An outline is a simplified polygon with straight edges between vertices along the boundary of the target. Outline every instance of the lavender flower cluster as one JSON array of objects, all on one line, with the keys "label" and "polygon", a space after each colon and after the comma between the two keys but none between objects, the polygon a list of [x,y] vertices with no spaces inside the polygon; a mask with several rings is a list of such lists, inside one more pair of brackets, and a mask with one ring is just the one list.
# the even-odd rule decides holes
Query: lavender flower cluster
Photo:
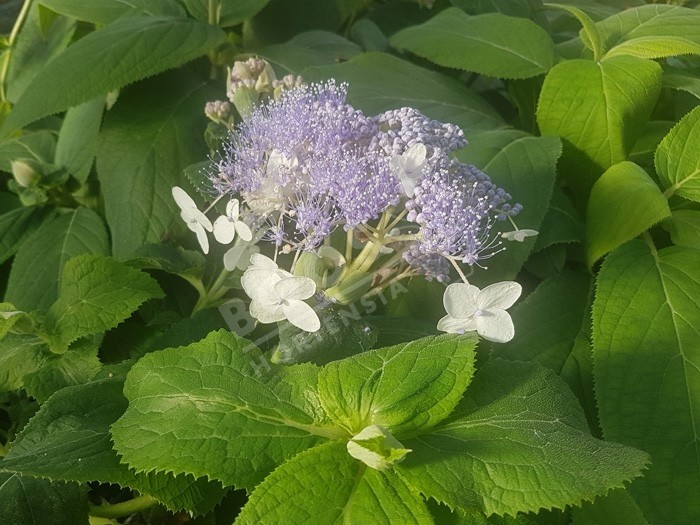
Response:
[{"label": "lavender flower cluster", "polygon": [[[253,219],[265,225],[267,239],[288,251],[313,251],[336,229],[373,231],[371,224],[385,214],[403,219],[410,234],[398,237],[394,248],[415,271],[431,278],[447,280],[451,260],[473,265],[499,251],[500,242],[491,232],[493,222],[517,215],[522,206],[507,204],[511,197],[474,166],[461,163],[450,155],[467,144],[461,129],[457,126],[432,120],[412,108],[392,110],[370,117],[346,103],[346,86],[331,82],[298,87],[283,93],[280,98],[258,107],[233,132],[211,180],[218,194],[241,194]],[[417,145],[425,150],[425,158],[417,168],[414,190],[407,193],[396,161]]]}]

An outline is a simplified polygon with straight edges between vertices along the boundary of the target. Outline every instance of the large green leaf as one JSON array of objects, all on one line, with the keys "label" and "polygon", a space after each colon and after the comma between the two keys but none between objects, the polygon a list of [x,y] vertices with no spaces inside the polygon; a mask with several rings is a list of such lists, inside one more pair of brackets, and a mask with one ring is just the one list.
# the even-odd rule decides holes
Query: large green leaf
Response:
[{"label": "large green leaf", "polygon": [[643,478],[633,483],[630,490],[651,523],[693,523],[700,520],[700,500],[694,497],[700,490],[700,436],[697,431],[700,420],[700,349],[698,345],[700,310],[700,250],[674,247],[657,250],[640,241],[631,241],[610,254],[604,262],[598,277],[596,298],[593,310],[593,346],[595,387],[604,437],[644,449],[651,454],[652,465]]},{"label": "large green leaf", "polygon": [[13,130],[44,116],[66,109],[141,79],[180,65],[206,53],[225,40],[225,34],[218,28],[190,19],[168,16],[121,19],[84,37],[69,47],[41,70],[26,89],[9,115],[2,128],[6,131]]},{"label": "large green leaf", "polygon": [[5,523],[15,525],[88,525],[88,508],[84,489],[75,483],[52,483],[47,480],[26,477],[11,473],[0,473],[0,515]]},{"label": "large green leaf", "polygon": [[619,486],[640,474],[648,459],[643,452],[614,443],[595,439],[588,433],[586,422],[577,401],[560,378],[552,372],[532,363],[499,360],[490,361],[478,371],[463,400],[452,417],[430,433],[404,442],[405,447],[412,449],[404,461],[395,466],[396,472],[412,486],[423,494],[454,508],[477,509],[487,514],[512,514],[579,503]]},{"label": "large green leaf", "polygon": [[663,79],[663,86],[666,87],[675,89],[685,91],[700,99],[700,79],[697,68],[693,70],[677,69],[673,68],[665,72]]},{"label": "large green leaf", "polygon": [[536,241],[534,249],[536,252],[556,244],[569,243],[574,243],[582,241],[584,236],[584,225],[580,219],[576,210],[571,201],[561,189],[558,185],[555,185],[548,211],[543,220]]},{"label": "large green leaf", "polygon": [[674,55],[700,52],[700,35],[697,30],[700,19],[700,12],[685,7],[666,5],[648,5],[625,10],[596,24],[603,38],[608,57],[623,55],[629,55],[646,58],[660,58]]},{"label": "large green leaf", "polygon": [[42,367],[47,360],[48,349],[44,341],[37,337],[28,337],[11,334],[0,342],[0,392],[7,392],[19,389],[23,386],[25,375]]},{"label": "large green leaf", "polygon": [[546,73],[557,61],[554,44],[547,32],[532,21],[524,18],[511,17],[498,13],[469,16],[456,7],[442,11],[423,25],[406,28],[391,37],[390,42],[396,48],[408,50],[417,55],[443,66],[463,69],[490,76],[504,78],[526,78]]},{"label": "large green leaf", "polygon": [[272,64],[283,69],[283,73],[298,73],[307,67],[332,65],[350,59],[359,54],[362,50],[359,46],[334,33],[323,31],[311,31],[297,35],[286,43],[265,47],[258,53]]},{"label": "large green leaf", "polygon": [[387,428],[397,437],[421,433],[434,426],[449,415],[457,404],[470,381],[474,371],[476,338],[471,336],[444,336],[426,337],[413,342],[357,355],[340,361],[330,363],[322,368],[317,381],[321,403],[331,419],[354,435],[369,425],[377,425]]},{"label": "large green leaf", "polygon": [[571,513],[571,525],[607,525],[613,523],[618,523],[628,525],[649,525],[643,514],[638,506],[627,490],[617,489],[604,496],[598,497],[592,502],[586,502],[579,507],[572,508]]},{"label": "large green leaf", "polygon": [[[556,137],[534,137],[518,130],[508,130],[479,134],[470,139],[470,145],[459,152],[458,157],[461,161],[473,164],[490,176],[492,180],[513,196],[513,202],[520,202],[524,208],[515,220],[519,227],[538,230],[545,216],[554,185],[557,162],[561,153],[561,143]],[[527,238],[523,243],[506,241],[506,253],[497,255],[486,271],[479,269],[475,275],[475,282],[491,282],[514,279],[535,245],[535,238]],[[508,222],[495,226],[505,232],[512,229]]]},{"label": "large green leaf", "polygon": [[667,200],[656,184],[642,168],[632,162],[624,161],[610,167],[594,184],[591,191],[587,209],[587,254],[589,267],[593,265],[599,258],[645,231],[671,214]]},{"label": "large green leaf", "polygon": [[126,2],[122,0],[91,0],[87,3],[83,0],[39,0],[39,3],[58,13],[84,21],[104,25],[126,16],[159,16],[164,15],[181,16],[185,14],[182,6],[178,4],[177,0],[130,0]]},{"label": "large green leaf", "polygon": [[113,379],[104,379],[83,385],[68,387],[59,391],[47,401],[14,442],[9,453],[0,464],[0,470],[56,480],[66,480],[84,483],[94,481],[117,484],[154,496],[172,510],[184,509],[201,514],[210,510],[223,496],[222,487],[216,483],[183,475],[175,477],[167,474],[136,474],[120,461],[112,446],[109,428],[123,413],[127,407],[127,401],[122,393],[123,382]]},{"label": "large green leaf", "polygon": [[596,428],[596,409],[592,391],[592,359],[589,338],[590,314],[589,307],[592,300],[591,277],[584,273],[565,272],[545,280],[529,295],[513,309],[512,315],[516,336],[511,342],[492,346],[492,355],[506,359],[534,361],[554,371],[563,378],[585,408],[591,428]]},{"label": "large green leaf", "polygon": [[129,401],[129,408],[112,428],[115,447],[123,460],[138,471],[164,470],[218,479],[226,485],[251,488],[283,461],[319,442],[323,437],[341,437],[344,433],[321,422],[323,411],[316,395],[316,366],[307,364],[269,371],[269,365],[260,351],[247,341],[225,331],[219,331],[192,345],[152,353],[139,360],[128,374],[124,391]]},{"label": "large green leaf", "polygon": [[348,101],[368,114],[376,114],[387,110],[410,106],[437,120],[455,123],[466,131],[474,129],[495,129],[505,125],[493,108],[477,95],[453,80],[390,55],[379,53],[363,53],[348,61],[334,66],[308,68],[302,72],[303,77],[310,81],[321,81],[330,78],[349,83]]},{"label": "large green leaf", "polygon": [[155,280],[145,273],[126,266],[110,258],[99,255],[87,254],[72,258],[65,265],[61,281],[59,298],[49,309],[44,326],[49,334],[53,351],[63,351],[77,338],[106,331],[116,326],[127,318],[146,300],[163,297],[163,293]]},{"label": "large green leaf", "polygon": [[405,483],[392,472],[381,472],[368,468],[348,454],[344,443],[330,442],[303,452],[279,468],[254,490],[249,501],[235,522],[240,524],[279,523],[369,523],[380,525],[403,524],[408,525],[428,524],[433,522],[428,511],[419,494]]},{"label": "large green leaf", "polygon": [[47,130],[40,130],[38,131],[29,132],[18,137],[9,138],[5,139],[0,142],[0,170],[10,173],[12,172],[12,168],[11,161],[21,159],[27,159],[35,161],[40,164],[52,163],[55,155],[56,137],[54,132]]},{"label": "large green leaf", "polygon": [[[107,254],[109,250],[107,231],[101,218],[93,211],[83,208],[79,208],[46,222],[29,238],[22,244],[15,257],[9,279],[5,300],[12,303],[19,309],[24,311],[47,310],[59,295],[59,279],[62,274],[65,262],[72,257],[85,253]],[[37,261],[41,261],[41,268],[37,266]]]},{"label": "large green leaf", "polygon": [[[107,220],[111,230],[113,253],[118,259],[126,259],[143,244],[159,242],[175,218],[179,222],[178,208],[171,195],[171,188],[182,183],[182,172],[185,167],[206,156],[207,151],[202,137],[206,123],[201,111],[209,97],[209,88],[207,84],[183,72],[177,72],[159,77],[122,93],[118,102],[105,119],[97,153],[97,168],[104,195]],[[163,84],[179,86],[177,89],[163,89]]]},{"label": "large green leaf", "polygon": [[700,107],[696,107],[679,122],[660,143],[655,156],[655,163],[658,174],[663,184],[668,188],[666,194],[676,194],[695,201],[700,201],[700,145],[696,139],[700,131]]}]

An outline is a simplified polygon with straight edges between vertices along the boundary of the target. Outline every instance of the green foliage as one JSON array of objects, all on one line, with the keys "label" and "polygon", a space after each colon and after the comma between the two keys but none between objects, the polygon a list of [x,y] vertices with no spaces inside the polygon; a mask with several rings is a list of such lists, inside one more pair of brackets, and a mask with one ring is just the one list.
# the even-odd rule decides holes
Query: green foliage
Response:
[{"label": "green foliage", "polygon": [[[200,515],[192,523],[436,523],[522,525],[700,523],[698,441],[698,299],[700,292],[700,12],[696,2],[494,0],[128,0],[35,0],[2,4],[0,63],[0,439],[0,521],[21,524],[98,524],[105,514],[127,523],[181,524],[185,512]],[[416,276],[394,282],[388,266],[371,277],[387,286],[353,304],[323,306],[320,331],[309,334],[284,321],[275,330],[253,324],[238,271],[221,271],[226,246],[213,243],[206,258],[182,220],[170,189],[181,185],[201,205],[212,200],[210,180],[229,130],[243,122],[236,110],[207,126],[205,103],[227,100],[228,68],[254,55],[270,61],[278,80],[289,74],[311,81],[347,82],[348,102],[368,116],[405,106],[461,127],[469,144],[453,156],[479,168],[524,207],[514,220],[497,221],[488,240],[494,257],[466,269],[468,282],[481,287],[511,279],[523,285],[523,297],[510,309],[516,337],[502,345],[467,336],[437,336],[436,321],[445,314],[444,284]],[[327,267],[303,270],[303,259],[293,270],[325,286]],[[338,228],[328,242],[341,251],[354,240]],[[519,241],[499,236],[518,228],[540,232]],[[382,264],[401,253],[379,254]]]}]

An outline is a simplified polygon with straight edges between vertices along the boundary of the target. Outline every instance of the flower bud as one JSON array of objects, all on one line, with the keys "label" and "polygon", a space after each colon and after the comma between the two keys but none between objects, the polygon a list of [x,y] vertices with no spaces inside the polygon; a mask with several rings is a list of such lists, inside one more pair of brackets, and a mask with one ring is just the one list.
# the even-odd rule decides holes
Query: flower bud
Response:
[{"label": "flower bud", "polygon": [[215,122],[225,122],[230,118],[231,107],[229,102],[221,101],[211,101],[206,103],[205,108],[205,115],[210,119]]},{"label": "flower bud", "polygon": [[41,176],[37,169],[32,165],[31,161],[25,160],[11,160],[12,173],[15,180],[21,187],[28,188],[37,182]]},{"label": "flower bud", "polygon": [[244,118],[250,114],[253,108],[260,100],[262,95],[271,96],[274,91],[274,84],[277,80],[274,72],[269,63],[259,58],[251,58],[245,61],[237,61],[229,71],[227,82],[227,95],[229,99]]}]

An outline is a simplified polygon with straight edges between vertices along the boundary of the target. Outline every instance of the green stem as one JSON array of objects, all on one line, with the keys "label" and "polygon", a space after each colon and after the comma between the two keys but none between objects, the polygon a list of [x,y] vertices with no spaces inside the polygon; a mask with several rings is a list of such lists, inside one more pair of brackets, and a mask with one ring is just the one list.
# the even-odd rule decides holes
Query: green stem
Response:
[{"label": "green stem", "polygon": [[143,495],[121,503],[101,505],[89,505],[89,514],[93,516],[107,518],[119,518],[131,515],[151,507],[159,503],[156,499],[148,495]]},{"label": "green stem", "polygon": [[4,55],[0,71],[0,102],[6,102],[7,100],[5,90],[5,84],[7,73],[9,69],[10,57],[12,53],[16,38],[28,14],[30,8],[32,4],[32,0],[25,0],[17,19],[8,38],[7,45],[8,48]]}]

